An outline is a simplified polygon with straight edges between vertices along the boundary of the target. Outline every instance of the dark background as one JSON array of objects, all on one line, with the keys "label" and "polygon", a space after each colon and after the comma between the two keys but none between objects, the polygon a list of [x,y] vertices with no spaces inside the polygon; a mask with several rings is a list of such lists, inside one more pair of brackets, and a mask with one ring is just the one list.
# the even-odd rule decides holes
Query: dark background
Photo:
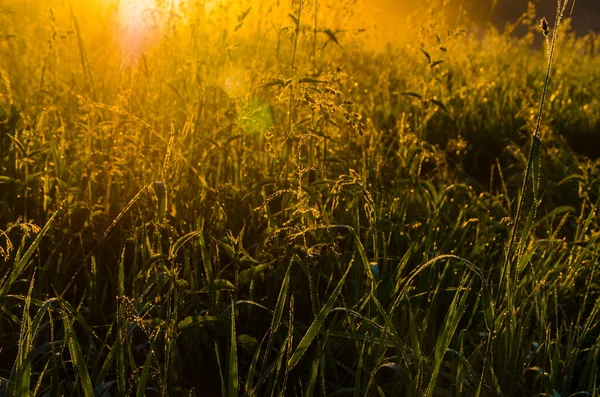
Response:
[{"label": "dark background", "polygon": [[[481,21],[489,20],[499,28],[503,28],[508,21],[514,21],[527,10],[527,0],[498,0],[495,10],[491,10],[491,1],[487,0],[468,0],[468,5],[470,12],[476,20]],[[573,1],[571,0],[567,6],[566,16],[572,18],[572,28],[579,34],[585,34],[592,30],[600,34],[600,0],[576,0],[572,15],[570,14]],[[553,0],[539,0],[536,5],[538,17],[546,16],[550,22],[554,21],[557,5],[557,1]]]},{"label": "dark background", "polygon": [[[456,20],[457,15],[451,13],[466,9],[468,17],[482,27],[492,22],[501,32],[508,22],[515,22],[528,8],[528,0],[497,0],[495,7],[493,6],[494,0],[450,0],[447,7],[449,22]],[[398,31],[403,26],[404,16],[421,14],[429,4],[439,4],[443,0],[363,0],[368,6],[364,9],[365,14],[372,15],[375,23],[390,34]],[[588,34],[591,29],[600,35],[600,0],[574,0],[569,0],[564,17],[572,17],[572,28],[580,35]],[[533,0],[532,2],[536,7],[538,19],[545,16],[552,25],[556,16],[557,0]],[[570,12],[574,3],[573,13]]]}]

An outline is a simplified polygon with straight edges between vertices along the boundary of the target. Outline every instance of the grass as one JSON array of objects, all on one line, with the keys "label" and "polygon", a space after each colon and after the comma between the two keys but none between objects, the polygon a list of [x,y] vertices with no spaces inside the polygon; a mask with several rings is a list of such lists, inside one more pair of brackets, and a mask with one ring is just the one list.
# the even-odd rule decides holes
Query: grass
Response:
[{"label": "grass", "polygon": [[408,40],[375,52],[349,16],[322,1],[294,1],[286,18],[277,18],[277,6],[259,20],[243,5],[206,14],[202,2],[188,4],[176,13],[161,5],[153,9],[154,26],[149,34],[161,38],[135,56],[122,57],[116,8],[42,1],[38,12],[15,0],[0,9],[0,395],[345,396],[598,396],[599,327],[598,240],[600,102],[594,92],[600,69],[597,36],[576,37],[560,17],[561,1],[547,47],[534,45],[543,38],[533,8],[521,20],[530,32],[521,38],[489,28],[479,36],[445,22],[443,7],[431,3],[430,19],[413,28]]}]

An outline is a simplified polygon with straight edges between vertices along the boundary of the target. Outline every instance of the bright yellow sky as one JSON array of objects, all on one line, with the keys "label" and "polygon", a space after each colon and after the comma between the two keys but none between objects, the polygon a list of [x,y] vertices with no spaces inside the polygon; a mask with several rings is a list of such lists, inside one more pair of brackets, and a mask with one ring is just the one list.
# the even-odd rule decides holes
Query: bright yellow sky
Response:
[{"label": "bright yellow sky", "polygon": [[[160,35],[155,28],[161,23],[161,16],[154,11],[158,9],[166,10],[170,9],[181,10],[192,4],[195,10],[203,9],[197,5],[203,5],[205,16],[210,19],[212,15],[225,11],[230,15],[221,22],[232,24],[227,28],[233,28],[237,23],[237,17],[251,6],[250,12],[245,21],[247,25],[266,24],[289,26],[290,0],[91,0],[102,6],[114,7],[118,6],[116,32],[123,51],[131,55],[140,54],[148,44],[156,40]],[[351,9],[347,4],[352,4],[350,0],[313,0],[309,3],[318,4],[321,28],[353,30],[364,28],[369,32],[363,36],[376,42],[383,43],[390,41],[399,43],[406,35],[407,29],[405,21],[406,15],[415,9],[415,0],[358,0]],[[312,24],[314,15],[311,8],[303,14],[305,23]]]},{"label": "bright yellow sky", "polygon": [[[123,51],[128,54],[134,56],[142,52],[146,46],[156,40],[160,35],[156,28],[167,20],[166,15],[155,12],[158,9],[165,11],[172,9],[177,12],[185,9],[186,5],[191,4],[190,0],[96,0],[102,5],[106,5],[110,7],[118,7],[116,26],[119,39]],[[239,1],[223,0],[192,0],[203,5],[205,15],[209,17],[214,11],[226,9],[235,12]],[[185,18],[185,14],[178,14]]]}]

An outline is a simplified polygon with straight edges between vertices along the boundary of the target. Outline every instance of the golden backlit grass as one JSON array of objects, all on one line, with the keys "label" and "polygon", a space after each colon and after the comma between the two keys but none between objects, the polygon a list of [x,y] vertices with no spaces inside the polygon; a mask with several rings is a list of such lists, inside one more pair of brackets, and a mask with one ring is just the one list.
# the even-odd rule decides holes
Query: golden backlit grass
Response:
[{"label": "golden backlit grass", "polygon": [[[386,46],[360,15],[361,4],[331,5],[318,0],[220,6],[199,1],[172,7],[166,2],[145,7],[149,25],[120,21],[127,4],[39,2],[40,7],[13,0],[0,10],[0,395],[195,395],[202,396],[331,395],[481,395],[598,395],[598,236],[600,103],[596,95],[600,68],[596,35],[576,38],[562,21],[541,124],[536,124],[549,55],[533,9],[523,17],[524,37],[448,24],[446,10],[432,5],[425,21],[407,25],[404,39]],[[524,212],[515,222],[518,202]]]}]

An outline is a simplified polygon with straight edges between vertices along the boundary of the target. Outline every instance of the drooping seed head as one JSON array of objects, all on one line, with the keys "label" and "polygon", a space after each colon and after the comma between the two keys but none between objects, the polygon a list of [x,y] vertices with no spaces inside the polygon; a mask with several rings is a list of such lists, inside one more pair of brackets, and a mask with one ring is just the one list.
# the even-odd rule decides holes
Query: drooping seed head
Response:
[{"label": "drooping seed head", "polygon": [[545,17],[543,17],[540,23],[540,27],[545,37],[548,37],[550,28],[549,29],[549,24]]}]

